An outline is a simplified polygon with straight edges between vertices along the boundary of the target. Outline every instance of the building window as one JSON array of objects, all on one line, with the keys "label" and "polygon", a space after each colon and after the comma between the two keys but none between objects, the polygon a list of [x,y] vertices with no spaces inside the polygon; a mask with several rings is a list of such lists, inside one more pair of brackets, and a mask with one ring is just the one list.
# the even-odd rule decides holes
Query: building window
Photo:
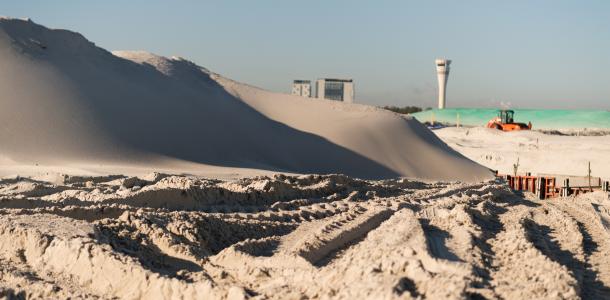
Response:
[{"label": "building window", "polygon": [[325,97],[326,99],[342,101],[343,97],[344,87],[342,82],[325,82]]}]

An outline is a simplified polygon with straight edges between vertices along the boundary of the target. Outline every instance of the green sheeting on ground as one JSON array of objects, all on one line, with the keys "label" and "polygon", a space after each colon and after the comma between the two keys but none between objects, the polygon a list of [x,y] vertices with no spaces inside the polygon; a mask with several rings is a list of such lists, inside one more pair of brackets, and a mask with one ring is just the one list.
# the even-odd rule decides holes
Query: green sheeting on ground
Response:
[{"label": "green sheeting on ground", "polygon": [[[527,109],[513,109],[515,112],[514,118],[516,122],[527,123],[531,121],[533,125],[534,129],[580,129],[584,128],[593,129],[610,129],[610,111],[598,110],[549,110]],[[435,122],[456,124],[459,116],[460,124],[468,126],[484,126],[489,120],[497,115],[497,109],[457,108],[440,110],[436,109],[412,114],[415,118],[421,122],[430,122],[433,118]]]}]

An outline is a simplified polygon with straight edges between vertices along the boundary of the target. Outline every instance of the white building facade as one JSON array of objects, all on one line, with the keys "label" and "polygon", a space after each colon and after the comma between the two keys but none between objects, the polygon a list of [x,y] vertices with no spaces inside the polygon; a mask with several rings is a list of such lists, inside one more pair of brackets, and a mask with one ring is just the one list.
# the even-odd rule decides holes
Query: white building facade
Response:
[{"label": "white building facade", "polygon": [[446,106],[446,87],[448,79],[450,68],[451,60],[446,59],[436,59],[435,61],[437,73],[438,85],[438,108],[443,110]]},{"label": "white building facade", "polygon": [[354,102],[355,95],[354,84],[352,79],[341,79],[326,78],[322,79],[318,79],[316,82],[316,98],[323,99],[339,101],[350,103]]},{"label": "white building facade", "polygon": [[292,90],[292,95],[295,95],[305,97],[311,97],[312,95],[312,90],[311,81],[307,80],[295,80],[293,81]]}]

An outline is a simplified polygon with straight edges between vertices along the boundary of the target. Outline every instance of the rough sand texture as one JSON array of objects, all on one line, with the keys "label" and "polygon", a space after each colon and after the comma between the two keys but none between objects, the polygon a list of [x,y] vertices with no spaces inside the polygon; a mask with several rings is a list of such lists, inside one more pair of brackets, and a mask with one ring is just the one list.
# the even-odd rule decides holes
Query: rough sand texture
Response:
[{"label": "rough sand texture", "polygon": [[610,180],[610,135],[594,136],[577,136],[544,134],[540,132],[529,131],[513,132],[502,132],[494,129],[480,128],[458,128],[452,127],[433,131],[435,134],[450,146],[469,158],[487,167],[505,174],[513,174],[513,165],[519,160],[519,173],[530,172],[534,174],[542,173],[581,176],[586,176],[588,172],[588,163],[591,162],[592,175]]},{"label": "rough sand texture", "polygon": [[425,298],[432,299],[597,299],[610,297],[610,240],[607,235],[610,224],[610,201],[608,194],[596,193],[577,198],[536,201],[515,195],[500,182],[491,181],[477,184],[431,183],[404,180],[364,181],[338,175],[257,177],[233,181],[225,181],[159,174],[152,174],[142,178],[118,176],[94,177],[63,176],[50,183],[37,178],[5,178],[0,183],[0,295],[55,298],[192,299],[293,299],[314,298],[355,299]]},{"label": "rough sand texture", "polygon": [[67,173],[73,170],[107,175],[109,165],[133,169],[164,170],[211,176],[217,173],[252,174],[251,170],[313,174],[339,173],[365,179],[381,179],[405,176],[437,180],[478,181],[491,178],[489,170],[471,161],[448,147],[416,120],[403,118],[396,114],[369,106],[317,100],[272,93],[228,80],[182,58],[166,58],[143,52],[109,52],[96,46],[78,33],[64,30],[52,30],[29,21],[0,18],[0,166],[4,174],[35,174],[51,170]]}]

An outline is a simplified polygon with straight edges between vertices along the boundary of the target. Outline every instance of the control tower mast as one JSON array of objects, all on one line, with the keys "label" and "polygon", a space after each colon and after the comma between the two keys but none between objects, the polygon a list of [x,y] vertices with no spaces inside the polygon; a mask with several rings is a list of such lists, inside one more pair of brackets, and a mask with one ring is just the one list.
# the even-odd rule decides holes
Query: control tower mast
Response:
[{"label": "control tower mast", "polygon": [[446,87],[450,69],[451,60],[446,59],[442,58],[443,59],[436,59],[435,63],[436,63],[437,76],[438,80],[438,108],[443,110],[446,106]]}]

